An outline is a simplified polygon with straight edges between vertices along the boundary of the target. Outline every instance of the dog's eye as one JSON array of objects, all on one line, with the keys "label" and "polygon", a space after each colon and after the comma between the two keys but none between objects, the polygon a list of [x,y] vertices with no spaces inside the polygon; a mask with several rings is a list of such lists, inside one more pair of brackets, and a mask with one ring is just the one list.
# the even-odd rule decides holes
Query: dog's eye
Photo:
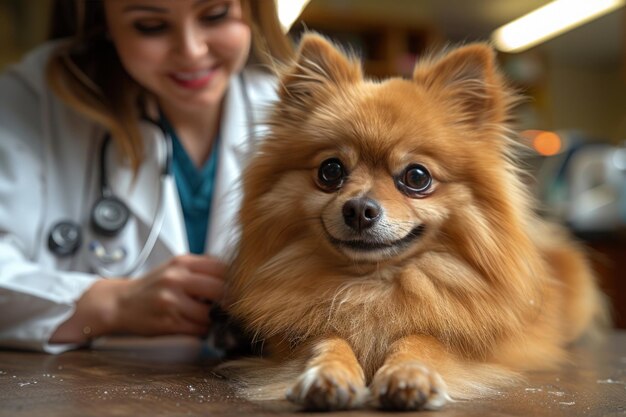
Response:
[{"label": "dog's eye", "polygon": [[318,181],[321,187],[327,190],[335,190],[341,187],[346,176],[345,170],[340,160],[336,158],[331,158],[322,162],[318,171]]},{"label": "dog's eye", "polygon": [[432,185],[433,181],[431,174],[423,165],[417,164],[413,164],[406,168],[399,181],[402,191],[412,195],[416,194],[421,195],[427,194]]}]

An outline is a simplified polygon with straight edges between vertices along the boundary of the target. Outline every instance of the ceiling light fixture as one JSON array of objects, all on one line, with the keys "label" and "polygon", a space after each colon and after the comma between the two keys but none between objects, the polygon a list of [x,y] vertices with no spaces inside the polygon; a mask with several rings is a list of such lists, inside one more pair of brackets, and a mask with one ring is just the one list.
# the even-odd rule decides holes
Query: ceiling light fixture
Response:
[{"label": "ceiling light fixture", "polygon": [[626,0],[555,0],[519,18],[495,30],[492,35],[492,40],[499,51],[514,53],[523,51],[576,27],[617,9],[625,5]]},{"label": "ceiling light fixture", "polygon": [[301,13],[304,8],[309,2],[311,0],[276,0],[278,15],[282,28],[285,33],[288,32],[292,25]]}]

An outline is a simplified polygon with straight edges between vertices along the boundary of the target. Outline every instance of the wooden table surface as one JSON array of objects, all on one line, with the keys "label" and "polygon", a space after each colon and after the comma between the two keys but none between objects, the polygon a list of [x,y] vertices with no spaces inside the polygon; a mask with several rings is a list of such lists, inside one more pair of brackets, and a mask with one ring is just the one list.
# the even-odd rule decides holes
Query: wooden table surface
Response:
[{"label": "wooden table surface", "polygon": [[[185,338],[161,338],[157,339],[111,339],[88,350],[73,351],[55,356],[37,353],[0,350],[0,416],[25,416],[219,416],[320,415],[325,413],[303,413],[285,401],[254,403],[239,399],[227,382],[211,375],[210,368],[212,363],[199,340]],[[626,331],[614,332],[603,344],[574,348],[574,363],[556,372],[543,372],[530,374],[527,382],[490,398],[475,401],[454,403],[437,412],[399,413],[412,415],[445,417],[452,416],[626,416]],[[330,416],[383,415],[399,414],[370,410],[325,414]]]}]

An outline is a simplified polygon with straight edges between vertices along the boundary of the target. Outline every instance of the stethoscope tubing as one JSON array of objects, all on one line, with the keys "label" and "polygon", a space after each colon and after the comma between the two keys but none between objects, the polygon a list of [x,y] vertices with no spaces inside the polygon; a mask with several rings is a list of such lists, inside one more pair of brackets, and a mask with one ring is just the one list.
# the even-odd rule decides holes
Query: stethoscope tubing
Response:
[{"label": "stethoscope tubing", "polygon": [[132,275],[145,264],[155,245],[162,228],[163,224],[165,209],[165,191],[167,179],[170,173],[173,150],[172,139],[166,131],[162,129],[165,147],[165,160],[160,164],[163,168],[160,177],[159,183],[158,202],[148,236],[141,250],[132,264],[121,271],[112,270],[103,265],[93,265],[94,272],[103,277],[111,277],[115,276],[128,277]]},{"label": "stethoscope tubing", "polygon": [[[165,148],[164,160],[160,161],[161,171],[159,182],[157,204],[154,217],[151,223],[148,235],[139,253],[131,264],[122,269],[108,268],[107,264],[117,263],[126,258],[126,251],[123,247],[116,250],[123,255],[114,256],[107,252],[99,241],[94,238],[88,248],[92,253],[94,258],[99,258],[100,265],[90,261],[93,272],[103,277],[129,277],[138,271],[146,262],[155,245],[163,226],[166,201],[166,192],[167,180],[171,175],[173,156],[173,140],[162,122],[162,114],[159,120],[154,120],[146,116],[142,118],[160,128]],[[99,157],[100,191],[100,197],[115,199],[122,203],[114,194],[108,184],[107,175],[106,151],[111,138],[110,134],[106,133],[103,138]],[[255,136],[254,127],[255,123],[251,100],[248,94],[246,81],[243,72],[239,76],[247,120],[249,141]],[[49,240],[61,231],[55,228],[71,226],[77,234],[77,246],[81,246],[80,227],[76,222],[62,221],[53,226],[49,234]],[[67,251],[62,245],[53,245],[49,244],[49,249],[59,257],[72,256],[76,253],[76,248]],[[110,237],[118,234],[119,230],[109,235]]]}]

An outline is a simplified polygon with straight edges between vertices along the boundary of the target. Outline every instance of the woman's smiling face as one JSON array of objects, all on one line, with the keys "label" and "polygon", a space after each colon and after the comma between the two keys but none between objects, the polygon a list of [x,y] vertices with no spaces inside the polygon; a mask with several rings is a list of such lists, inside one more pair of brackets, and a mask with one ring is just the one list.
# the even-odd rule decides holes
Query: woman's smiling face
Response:
[{"label": "woman's smiling face", "polygon": [[231,76],[242,69],[248,57],[251,41],[251,30],[244,21],[240,0],[105,0],[104,5],[109,33],[125,69],[137,82],[156,96],[160,102],[166,102],[181,109],[189,107],[196,109],[219,104],[225,93]]}]

